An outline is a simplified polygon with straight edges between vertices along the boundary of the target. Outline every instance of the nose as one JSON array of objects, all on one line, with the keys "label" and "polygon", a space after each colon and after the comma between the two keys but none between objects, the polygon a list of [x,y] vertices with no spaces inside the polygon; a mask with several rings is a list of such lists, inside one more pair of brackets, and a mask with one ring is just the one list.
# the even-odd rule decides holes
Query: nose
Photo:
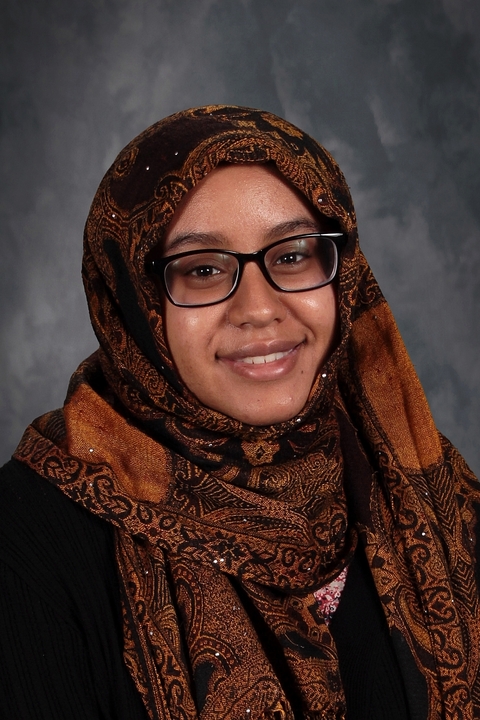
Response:
[{"label": "nose", "polygon": [[249,262],[245,265],[239,285],[229,301],[228,310],[228,319],[234,326],[241,326],[247,324],[257,327],[264,327],[273,322],[280,322],[286,317],[287,311],[286,307],[282,301],[282,292],[276,290],[268,283],[258,265],[253,262]]}]

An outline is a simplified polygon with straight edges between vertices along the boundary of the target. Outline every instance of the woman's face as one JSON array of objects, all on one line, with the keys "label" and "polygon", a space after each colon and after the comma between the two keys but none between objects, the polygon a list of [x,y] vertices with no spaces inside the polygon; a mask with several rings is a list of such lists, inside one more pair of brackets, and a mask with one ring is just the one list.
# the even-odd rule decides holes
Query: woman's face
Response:
[{"label": "woman's face", "polygon": [[[245,423],[258,426],[278,423],[294,417],[305,405],[317,373],[331,351],[336,325],[336,299],[333,284],[307,292],[289,293],[278,291],[268,284],[257,264],[247,263],[239,286],[233,295],[220,304],[196,308],[178,307],[164,299],[166,338],[179,375],[190,390],[204,405]],[[165,235],[164,255],[205,248],[221,248],[246,253],[254,252],[282,238],[298,234],[329,230],[308,203],[273,170],[261,165],[229,165],[217,168],[186,195],[177,209]]]}]

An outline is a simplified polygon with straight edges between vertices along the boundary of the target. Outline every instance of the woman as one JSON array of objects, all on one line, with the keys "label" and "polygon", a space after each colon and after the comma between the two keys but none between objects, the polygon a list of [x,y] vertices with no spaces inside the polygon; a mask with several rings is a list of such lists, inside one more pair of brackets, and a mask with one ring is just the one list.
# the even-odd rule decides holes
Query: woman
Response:
[{"label": "woman", "polygon": [[345,180],[329,153],[298,129],[271,114],[243,108],[214,106],[181,112],[149,128],[124,149],[102,181],[86,224],[83,274],[92,321],[101,348],[74,373],[64,408],[37,419],[27,430],[11,462],[2,470],[2,626],[0,630],[3,716],[29,718],[409,718],[480,718],[480,615],[476,571],[476,525],[480,494],[475,480],[456,450],[436,431],[424,395],[384,299],[358,246],[354,211]]}]

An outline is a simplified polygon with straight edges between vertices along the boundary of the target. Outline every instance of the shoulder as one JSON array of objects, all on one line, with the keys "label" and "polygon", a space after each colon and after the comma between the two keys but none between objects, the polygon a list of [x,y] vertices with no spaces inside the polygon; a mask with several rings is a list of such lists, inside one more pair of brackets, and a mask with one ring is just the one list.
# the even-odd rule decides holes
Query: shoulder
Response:
[{"label": "shoulder", "polygon": [[144,719],[147,715],[123,660],[123,638],[119,587],[115,559],[113,528],[66,497],[61,491],[20,462],[12,460],[0,469],[0,655],[0,716],[30,719],[93,718]]},{"label": "shoulder", "polygon": [[70,602],[86,593],[85,585],[90,586],[95,583],[97,593],[100,586],[107,589],[116,583],[114,553],[114,532],[112,527],[66,497],[60,490],[22,463],[12,460],[0,469],[0,562],[27,583],[47,601],[55,599],[55,603]]},{"label": "shoulder", "polygon": [[[26,541],[31,540],[47,549],[49,544],[56,544],[62,539],[69,539],[71,543],[80,544],[93,540],[97,542],[111,537],[112,529],[104,522],[65,496],[59,489],[22,463],[12,459],[0,469],[0,537]],[[82,530],[80,536],[77,530]]]}]

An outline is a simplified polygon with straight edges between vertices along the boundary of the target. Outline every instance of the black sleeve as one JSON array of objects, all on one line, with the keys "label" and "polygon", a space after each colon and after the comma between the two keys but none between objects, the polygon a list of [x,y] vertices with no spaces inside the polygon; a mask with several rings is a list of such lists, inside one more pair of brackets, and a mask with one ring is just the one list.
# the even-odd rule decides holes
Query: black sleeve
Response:
[{"label": "black sleeve", "polygon": [[0,470],[0,718],[7,720],[87,720],[146,720],[147,714],[123,660],[123,636],[118,581],[115,563],[113,528],[68,499],[57,489],[20,463],[12,461]]},{"label": "black sleeve", "polygon": [[0,563],[0,585],[1,589],[0,612],[0,706],[2,718],[42,719],[51,720],[58,718],[79,719],[104,717],[98,705],[95,694],[91,663],[80,630],[62,617],[21,578],[4,563]]}]

